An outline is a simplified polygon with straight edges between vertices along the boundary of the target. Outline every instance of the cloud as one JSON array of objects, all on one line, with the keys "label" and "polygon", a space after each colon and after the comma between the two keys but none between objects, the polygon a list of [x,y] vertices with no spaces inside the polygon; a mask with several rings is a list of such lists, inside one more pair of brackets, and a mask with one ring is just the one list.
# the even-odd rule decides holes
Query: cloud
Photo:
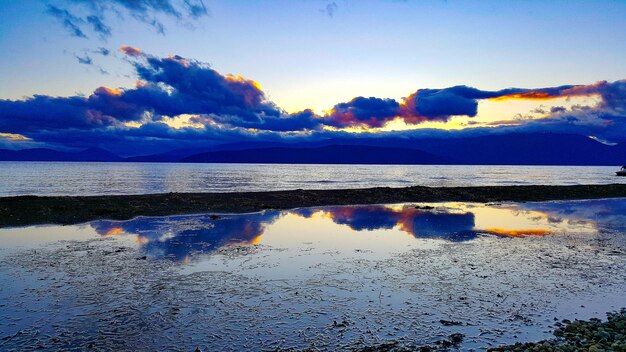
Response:
[{"label": "cloud", "polygon": [[471,117],[476,116],[478,103],[477,102],[478,97],[480,97],[479,90],[470,87],[462,86],[440,89],[422,89],[407,98],[406,101],[408,108],[408,116],[418,116],[431,119],[447,120],[451,115],[463,115]]},{"label": "cloud", "polygon": [[[0,100],[0,132],[25,134],[35,139],[53,143],[80,144],[95,140],[113,142],[122,140],[155,138],[185,140],[209,139],[220,140],[251,135],[248,129],[258,129],[279,132],[297,131],[319,128],[318,118],[309,110],[290,115],[279,109],[266,98],[258,83],[240,76],[222,75],[206,64],[176,56],[161,58],[141,53],[137,48],[123,47],[123,51],[132,59],[139,81],[136,87],[123,89],[102,86],[94,90],[89,96],[55,97],[38,95],[20,100]],[[162,121],[181,115],[189,115],[190,123],[201,125],[194,128],[173,128]],[[132,128],[127,126],[129,122],[139,123],[142,127]]]},{"label": "cloud", "polygon": [[127,15],[154,28],[160,34],[165,34],[165,27],[160,19],[164,17],[174,18],[177,22],[188,24],[209,14],[203,0],[114,0],[110,1],[88,0],[58,0],[57,3],[66,5],[62,6],[48,5],[47,12],[61,21],[63,25],[72,36],[87,38],[87,31],[96,34],[100,39],[105,40],[112,35],[112,28],[107,22],[108,16],[112,14],[117,17]]},{"label": "cloud", "polygon": [[86,21],[92,26],[92,30],[97,33],[103,38],[109,37],[111,34],[111,28],[102,22],[102,19],[98,17],[93,15],[90,15],[86,17]]},{"label": "cloud", "polygon": [[[134,89],[125,90],[120,99],[138,104],[158,115],[174,116],[181,114],[195,114],[216,115],[222,123],[251,122],[261,122],[266,117],[280,117],[284,113],[272,103],[268,101],[258,83],[240,76],[223,75],[214,70],[207,64],[177,56],[172,56],[161,58],[143,54],[134,64],[138,78],[144,82]],[[134,50],[130,55],[136,57]]]},{"label": "cloud", "polygon": [[322,120],[309,109],[289,115],[286,114],[264,115],[252,120],[248,119],[235,118],[232,116],[218,116],[214,115],[208,118],[194,117],[191,121],[200,122],[204,119],[209,119],[207,121],[217,122],[228,126],[245,128],[278,132],[287,132],[313,130],[319,130],[322,126]]},{"label": "cloud", "polygon": [[128,56],[135,57],[143,56],[142,55],[142,53],[140,49],[135,47],[133,47],[126,45],[122,45],[118,50]]},{"label": "cloud", "polygon": [[330,2],[322,9],[320,11],[325,14],[331,18],[335,17],[334,16],[334,15],[338,9],[338,4],[337,6],[336,2]]},{"label": "cloud", "polygon": [[195,19],[208,15],[208,10],[205,5],[203,1],[201,0],[194,1],[186,0],[184,4],[188,11],[188,13],[191,17]]},{"label": "cloud", "polygon": [[[614,101],[609,95],[609,86],[601,82],[596,84],[586,86],[580,85],[576,86],[572,85],[534,89],[510,88],[497,91],[487,91],[467,86],[457,86],[439,89],[420,89],[399,102],[393,99],[385,99],[373,97],[357,97],[348,102],[340,103],[336,105],[325,115],[323,120],[325,125],[340,128],[351,127],[378,128],[395,119],[401,119],[407,124],[418,124],[428,121],[447,121],[454,116],[475,117],[478,112],[478,104],[480,100],[511,100],[515,99],[538,100],[544,100],[565,97],[583,96],[595,94],[600,94],[607,103]],[[538,109],[536,113],[545,113],[544,109]],[[618,92],[615,96],[620,97],[622,93]]]},{"label": "cloud", "polygon": [[336,127],[364,126],[371,127],[382,127],[388,121],[400,115],[400,104],[393,99],[384,99],[372,97],[367,98],[363,97],[357,97],[348,102],[340,103],[334,106],[324,119],[325,124]]},{"label": "cloud", "polygon": [[102,55],[103,56],[109,56],[110,54],[110,50],[106,48],[102,47],[100,47],[95,50],[92,51],[93,53]]},{"label": "cloud", "polygon": [[82,57],[75,55],[75,57],[80,64],[91,65],[93,64],[93,59],[86,54]]},{"label": "cloud", "polygon": [[52,5],[48,5],[46,12],[50,14],[59,20],[60,20],[63,25],[69,32],[71,36],[82,38],[87,38],[87,37],[80,27],[84,24],[84,20],[71,14],[71,13],[64,9],[61,9]]},{"label": "cloud", "polygon": [[601,95],[602,101],[599,106],[604,109],[609,109],[621,114],[626,114],[626,80],[622,80],[611,83],[605,81],[599,82],[594,85],[582,87],[590,87],[589,92],[592,93],[596,92]]},{"label": "cloud", "polygon": [[12,141],[31,141],[32,139],[19,134],[5,133],[0,133],[0,138]]},{"label": "cloud", "polygon": [[[127,152],[131,145],[134,152],[205,146],[232,141],[251,140],[279,140],[300,141],[333,138],[391,138],[455,137],[508,132],[513,133],[551,132],[574,133],[612,142],[626,141],[626,81],[600,82],[590,85],[575,85],[534,89],[509,88],[497,91],[486,91],[464,85],[439,89],[421,89],[401,100],[372,97],[359,97],[337,104],[323,116],[308,109],[297,113],[287,113],[270,101],[258,83],[243,76],[220,73],[205,63],[179,56],[157,57],[130,46],[122,46],[120,50],[129,64],[133,66],[138,81],[134,87],[121,88],[99,87],[87,96],[58,97],[37,95],[19,100],[0,100],[0,133],[24,136],[36,142],[65,147],[87,147],[98,145]],[[445,121],[452,116],[476,117],[478,101],[485,99],[540,99],[586,95],[598,96],[599,104],[592,106],[572,106],[567,110],[557,107],[551,109],[542,108],[542,119],[501,120],[490,127],[476,127],[454,132],[431,129],[382,132],[374,130],[398,118],[408,124],[418,124],[428,121]],[[367,133],[357,134],[346,132],[353,127],[363,128]],[[76,57],[86,64],[91,63],[91,56]]]},{"label": "cloud", "polygon": [[113,117],[105,117],[88,109],[87,100],[83,97],[69,97],[65,98],[36,95],[23,100],[14,101],[8,100],[0,100],[0,124],[2,127],[2,132],[9,133],[27,134],[33,132],[45,130],[61,131],[68,128],[72,128],[87,129],[96,126],[108,125],[115,121]]},{"label": "cloud", "polygon": [[335,105],[325,117],[324,123],[330,126],[339,127],[358,127],[375,128],[384,126],[389,121],[399,118],[408,124],[417,124],[427,121],[447,121],[453,116],[476,117],[478,110],[478,101],[485,99],[544,99],[568,96],[576,96],[593,94],[597,89],[585,89],[586,86],[568,86],[533,89],[510,88],[498,91],[486,91],[466,86],[455,86],[441,89],[421,89],[405,98],[401,102],[391,99],[357,97],[348,102]]}]

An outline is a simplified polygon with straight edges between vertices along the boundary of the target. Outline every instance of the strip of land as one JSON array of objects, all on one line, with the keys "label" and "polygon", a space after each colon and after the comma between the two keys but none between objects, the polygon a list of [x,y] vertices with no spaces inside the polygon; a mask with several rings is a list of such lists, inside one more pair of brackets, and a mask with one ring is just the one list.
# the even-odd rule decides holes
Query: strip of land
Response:
[{"label": "strip of land", "polygon": [[418,186],[402,188],[384,187],[361,189],[325,190],[299,190],[260,192],[218,193],[178,193],[135,195],[75,196],[58,196],[44,197],[34,196],[0,197],[0,227],[9,227],[42,224],[75,224],[98,219],[108,219],[123,220],[139,216],[160,216],[195,213],[223,212],[238,213],[252,212],[267,209],[289,209],[299,207],[334,205],[372,204],[410,202],[431,202],[450,201],[481,202],[569,200],[626,197],[626,184],[603,185],[543,186],[545,185],[518,186],[448,187],[424,187]]}]

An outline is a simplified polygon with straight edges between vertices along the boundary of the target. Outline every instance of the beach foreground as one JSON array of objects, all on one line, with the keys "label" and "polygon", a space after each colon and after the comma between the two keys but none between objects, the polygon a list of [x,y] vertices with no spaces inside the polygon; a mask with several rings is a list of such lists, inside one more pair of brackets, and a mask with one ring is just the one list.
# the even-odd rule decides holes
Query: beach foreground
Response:
[{"label": "beach foreground", "polygon": [[426,187],[418,186],[402,188],[381,187],[362,189],[320,190],[301,190],[257,192],[215,193],[176,193],[140,195],[72,196],[41,197],[35,196],[0,197],[0,227],[20,226],[49,223],[62,224],[75,224],[97,219],[114,219],[119,220],[130,219],[137,216],[157,216],[213,212],[245,213],[268,209],[289,209],[293,208],[329,205],[380,204],[388,203],[413,202],[460,201],[471,202],[536,201],[611,198],[626,197],[626,184],[549,186],[543,185],[519,186],[447,187]]},{"label": "beach foreground", "polygon": [[[623,294],[626,289],[626,198],[588,200],[512,203],[419,202],[381,205],[334,206],[262,211],[242,214],[202,214],[135,218],[131,220],[98,220],[71,226],[50,225],[0,229],[0,350],[138,350],[198,351],[396,351],[483,350],[487,348],[521,350],[515,343],[551,339],[564,320],[606,318],[605,312],[615,312],[626,306]],[[571,329],[563,331],[571,346],[585,346],[597,332],[597,348],[623,344],[614,329],[624,325],[621,319],[614,328],[575,324],[581,338],[570,337]],[[559,348],[562,340],[539,344]]]}]

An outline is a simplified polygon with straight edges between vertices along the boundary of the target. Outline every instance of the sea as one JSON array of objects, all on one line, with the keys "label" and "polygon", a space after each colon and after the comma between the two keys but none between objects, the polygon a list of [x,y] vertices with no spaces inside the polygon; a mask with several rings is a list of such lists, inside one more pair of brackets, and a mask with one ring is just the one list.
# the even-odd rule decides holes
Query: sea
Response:
[{"label": "sea", "polygon": [[545,185],[603,184],[626,183],[626,177],[615,176],[618,166],[563,166],[423,165],[353,165],[227,164],[164,163],[62,162],[0,162],[0,196],[37,195],[68,195],[145,194],[176,192],[211,192],[260,191],[306,189],[344,189],[353,188],[425,186],[437,187],[540,184]]}]

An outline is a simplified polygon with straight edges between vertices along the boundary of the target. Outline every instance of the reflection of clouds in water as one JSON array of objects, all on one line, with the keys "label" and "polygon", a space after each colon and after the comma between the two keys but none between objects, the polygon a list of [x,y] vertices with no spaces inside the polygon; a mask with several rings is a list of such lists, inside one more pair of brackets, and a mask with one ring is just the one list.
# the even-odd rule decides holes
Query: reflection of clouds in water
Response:
[{"label": "reflection of clouds in water", "polygon": [[382,206],[361,206],[355,207],[341,206],[339,207],[327,207],[322,209],[318,209],[309,214],[308,216],[300,212],[299,215],[303,215],[305,218],[309,218],[315,213],[320,213],[324,216],[332,219],[335,224],[347,225],[352,229],[356,231],[383,229],[390,229],[394,227],[397,221],[397,214],[393,209]]},{"label": "reflection of clouds in water", "polygon": [[263,232],[266,226],[274,222],[281,213],[276,211],[267,211],[259,213],[236,215],[227,215],[217,218],[207,215],[195,215],[168,217],[141,217],[126,221],[95,221],[90,224],[100,235],[118,235],[122,234],[135,236],[136,242],[141,245],[141,249],[153,256],[177,259],[183,259],[191,254],[199,252],[209,252],[223,246],[241,243],[254,243]]},{"label": "reflection of clouds in water", "polygon": [[[477,231],[498,235],[509,236],[534,236],[560,233],[565,232],[575,232],[596,233],[596,228],[593,222],[586,219],[571,219],[566,216],[545,211],[536,207],[536,206],[544,203],[531,203],[527,204],[508,204],[496,206],[488,206],[482,205],[473,207],[472,210],[476,218],[476,227]],[[462,203],[459,207],[465,207]]]},{"label": "reflection of clouds in water", "polygon": [[[422,210],[410,205],[400,207],[376,205],[350,206],[328,207],[317,210],[338,224],[345,225],[356,231],[397,228],[418,238],[429,238],[434,237],[443,238],[451,241],[466,240],[473,238],[477,235],[473,230],[474,226],[474,218],[471,212],[456,213],[445,210]],[[306,209],[304,213],[299,210],[295,212],[309,219],[315,212]]]},{"label": "reflection of clouds in water", "polygon": [[[289,211],[265,211],[259,213],[215,216],[205,215],[192,215],[165,217],[142,217],[127,221],[95,221],[90,224],[100,235],[107,236],[124,235],[133,237],[143,251],[153,256],[182,260],[195,253],[210,252],[223,246],[237,244],[257,244],[268,226],[281,219],[286,214],[298,215],[302,226],[317,226],[321,220],[328,219],[338,225],[344,225],[355,231],[398,230],[418,238],[435,238],[451,241],[466,241],[474,239],[481,233],[505,236],[521,236],[544,235],[573,231],[595,233],[598,226],[612,226],[619,229],[626,229],[626,200],[607,200],[491,205],[471,203],[434,203],[415,205],[384,205],[338,206],[296,209]],[[300,235],[296,229],[292,235],[296,237]]]},{"label": "reflection of clouds in water", "polygon": [[571,225],[578,225],[592,223],[599,227],[610,227],[619,231],[626,231],[626,199],[619,198],[617,199],[601,199],[595,200],[573,201],[519,204],[521,208],[531,209],[548,213],[552,217],[559,219],[566,222]]}]

